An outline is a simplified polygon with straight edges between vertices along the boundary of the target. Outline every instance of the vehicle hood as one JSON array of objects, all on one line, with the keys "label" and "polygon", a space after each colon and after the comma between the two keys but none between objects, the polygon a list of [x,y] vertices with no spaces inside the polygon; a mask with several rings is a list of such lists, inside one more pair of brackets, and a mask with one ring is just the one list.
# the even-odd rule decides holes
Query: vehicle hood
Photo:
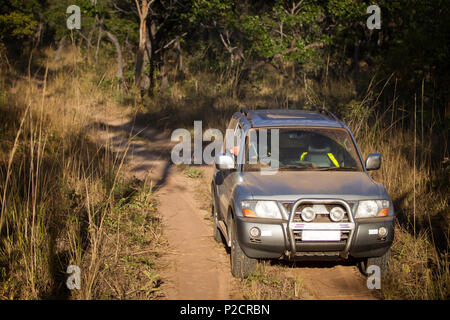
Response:
[{"label": "vehicle hood", "polygon": [[295,200],[302,197],[321,198],[339,198],[345,200],[376,199],[381,198],[382,191],[379,184],[374,182],[365,172],[340,172],[326,171],[322,172],[318,171],[279,171],[272,175],[262,175],[261,172],[243,172],[241,178],[241,182],[252,195],[256,199]]}]

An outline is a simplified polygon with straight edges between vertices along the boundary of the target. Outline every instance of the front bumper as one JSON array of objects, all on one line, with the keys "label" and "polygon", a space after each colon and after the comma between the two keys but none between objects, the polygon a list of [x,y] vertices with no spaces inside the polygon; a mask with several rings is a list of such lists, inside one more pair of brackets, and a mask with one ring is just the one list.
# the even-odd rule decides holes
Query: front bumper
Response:
[{"label": "front bumper", "polygon": [[[252,258],[286,259],[293,260],[312,258],[313,259],[327,258],[338,259],[346,259],[349,255],[356,258],[377,257],[383,255],[389,248],[393,241],[394,235],[393,216],[388,217],[354,220],[344,223],[323,224],[317,223],[294,223],[288,220],[248,218],[237,217],[237,235],[240,246],[246,255]],[[300,241],[296,235],[299,230],[318,229],[317,224],[322,228],[326,225],[326,230],[340,230],[348,235],[340,241]],[[260,230],[260,236],[255,238],[250,235],[250,229],[255,227]],[[385,227],[388,232],[383,238],[377,233],[380,227]]]}]

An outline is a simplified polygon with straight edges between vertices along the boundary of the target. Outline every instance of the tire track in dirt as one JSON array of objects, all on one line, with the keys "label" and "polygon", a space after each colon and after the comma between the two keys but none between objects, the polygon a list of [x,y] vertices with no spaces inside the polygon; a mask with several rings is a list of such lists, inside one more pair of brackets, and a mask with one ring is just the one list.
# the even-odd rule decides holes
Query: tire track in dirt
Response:
[{"label": "tire track in dirt", "polygon": [[304,263],[298,262],[295,267],[288,271],[291,275],[296,275],[303,279],[303,288],[310,294],[310,299],[327,300],[371,300],[378,299],[377,292],[368,289],[366,285],[366,279],[355,266],[344,263],[323,262],[309,263]]},{"label": "tire track in dirt", "polygon": [[[231,276],[229,258],[223,245],[217,244],[212,237],[212,224],[204,218],[211,213],[201,209],[199,201],[197,200],[198,182],[187,177],[175,167],[171,166],[170,157],[171,143],[168,135],[149,128],[134,126],[126,116],[111,116],[107,119],[102,118],[100,122],[102,128],[96,135],[108,143],[112,150],[119,153],[126,151],[129,146],[125,159],[128,171],[138,179],[151,179],[154,183],[159,204],[158,209],[162,217],[164,232],[169,244],[169,250],[161,259],[163,287],[167,299],[243,299],[242,295],[238,291],[238,281]],[[303,281],[303,289],[307,291],[307,297],[311,299],[377,299],[376,294],[366,288],[366,280],[353,265],[329,263],[297,263],[293,268],[285,268],[286,277],[299,276]],[[211,177],[213,169],[209,167],[203,167],[207,177]],[[140,138],[129,140],[131,130],[135,134]]]},{"label": "tire track in dirt", "polygon": [[165,290],[169,299],[232,299],[241,298],[238,293],[234,291],[236,281],[230,274],[228,257],[223,247],[214,242],[210,225],[204,218],[210,213],[200,209],[198,203],[195,199],[195,181],[191,181],[182,175],[173,167],[165,185],[158,191],[159,207],[165,228],[165,233],[172,251],[164,260],[168,262],[168,269],[166,273],[167,283]]}]

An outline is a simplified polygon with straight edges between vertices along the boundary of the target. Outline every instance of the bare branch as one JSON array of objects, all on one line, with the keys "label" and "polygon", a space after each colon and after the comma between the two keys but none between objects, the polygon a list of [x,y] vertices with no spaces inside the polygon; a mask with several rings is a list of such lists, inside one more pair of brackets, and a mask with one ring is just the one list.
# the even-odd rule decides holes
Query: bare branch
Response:
[{"label": "bare branch", "polygon": [[141,17],[142,16],[140,7],[139,2],[138,0],[135,0],[135,2],[138,12],[139,17]]},{"label": "bare branch", "polygon": [[93,46],[92,45],[90,41],[91,40],[87,38],[83,33],[78,30],[76,30],[79,35],[84,39],[85,39],[89,47]]},{"label": "bare branch", "polygon": [[188,33],[186,32],[181,35],[177,36],[171,40],[165,45],[163,47],[156,50],[155,53],[157,53],[165,49],[166,49],[176,42],[178,40],[183,37]]},{"label": "bare branch", "polygon": [[297,3],[296,4],[293,0],[292,3],[291,14],[294,15],[296,15],[300,9],[300,6],[303,2],[303,0],[302,0]]},{"label": "bare branch", "polygon": [[128,13],[128,12],[124,10],[117,6],[117,5],[113,0],[112,4],[115,9],[120,12],[124,13]]},{"label": "bare branch", "polygon": [[237,48],[238,47],[232,47],[231,44],[229,37],[229,34],[227,30],[226,33],[227,41],[223,38],[223,34],[221,33],[219,33],[220,38],[224,46],[230,54],[233,50]]}]

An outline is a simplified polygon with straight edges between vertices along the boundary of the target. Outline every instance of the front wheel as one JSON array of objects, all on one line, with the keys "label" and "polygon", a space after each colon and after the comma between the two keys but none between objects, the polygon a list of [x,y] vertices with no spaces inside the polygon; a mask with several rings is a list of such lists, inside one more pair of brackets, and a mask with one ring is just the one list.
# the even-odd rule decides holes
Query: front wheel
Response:
[{"label": "front wheel", "polygon": [[233,219],[231,222],[232,227],[231,228],[231,250],[230,254],[231,264],[231,271],[233,276],[240,278],[245,278],[255,271],[257,264],[257,259],[250,258],[246,256],[246,255],[242,250],[237,239],[237,231],[236,223]]},{"label": "front wheel", "polygon": [[379,257],[375,257],[367,258],[362,260],[360,265],[361,271],[363,274],[367,276],[368,274],[367,270],[369,266],[374,265],[379,267],[381,276],[385,276],[387,273],[389,269],[389,262],[391,254],[391,250],[389,248],[386,253]]}]

